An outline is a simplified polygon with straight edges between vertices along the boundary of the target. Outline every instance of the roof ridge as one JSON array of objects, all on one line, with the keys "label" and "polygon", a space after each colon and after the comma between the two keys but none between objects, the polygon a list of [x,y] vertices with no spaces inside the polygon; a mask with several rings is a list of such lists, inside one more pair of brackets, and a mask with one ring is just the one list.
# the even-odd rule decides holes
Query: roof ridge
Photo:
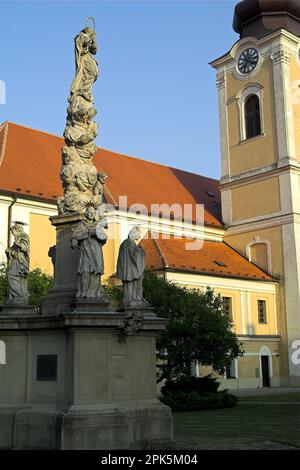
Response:
[{"label": "roof ridge", "polygon": [[111,200],[112,204],[116,207],[118,207],[118,205],[115,200],[113,196],[109,190],[106,184],[103,184],[104,192],[108,195]]},{"label": "roof ridge", "polygon": [[[139,157],[117,152],[106,148],[97,146],[97,150],[103,150],[112,153],[116,155],[141,161],[154,165],[175,170],[177,170],[204,178],[218,182],[219,180],[211,177],[202,175],[198,173],[194,173],[190,171],[185,170],[181,168],[177,168],[172,166],[149,160]],[[18,124],[14,122],[7,120],[2,124],[10,124],[19,127],[27,129],[40,133],[55,137],[64,140],[63,136],[58,135],[56,134],[41,130],[28,126],[22,124]]]},{"label": "roof ridge", "polygon": [[21,124],[20,124],[7,120],[7,124],[10,124],[19,127],[27,129],[40,133],[48,135],[55,137],[56,137],[63,140],[64,139],[63,136],[58,135],[50,132],[38,129],[28,126]]},{"label": "roof ridge", "polygon": [[223,243],[235,252],[240,256],[242,257],[251,264],[259,270],[263,272],[265,274],[275,279],[276,279],[276,276],[275,276],[255,263],[249,260],[247,256],[223,240],[222,243]]},{"label": "roof ridge", "polygon": [[10,121],[4,121],[1,126],[0,131],[0,133],[4,132],[3,140],[0,149],[0,167],[1,165],[5,155],[5,151],[7,138],[8,132],[8,122]]},{"label": "roof ridge", "polygon": [[153,238],[152,240],[155,247],[163,263],[163,267],[165,268],[169,268],[167,259],[160,246],[156,238]]}]

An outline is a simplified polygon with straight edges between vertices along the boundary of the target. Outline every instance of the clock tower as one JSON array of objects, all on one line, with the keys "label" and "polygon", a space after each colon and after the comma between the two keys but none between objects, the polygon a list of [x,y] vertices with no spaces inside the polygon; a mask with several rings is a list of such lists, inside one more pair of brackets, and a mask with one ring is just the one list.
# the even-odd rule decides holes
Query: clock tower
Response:
[{"label": "clock tower", "polygon": [[223,221],[226,225],[225,241],[272,274],[278,277],[278,290],[276,300],[281,371],[278,385],[300,385],[300,366],[297,362],[295,352],[300,343],[300,2],[296,0],[244,0],[235,6],[233,27],[240,37],[228,53],[211,63],[216,70],[219,105],[221,156],[221,189]]}]

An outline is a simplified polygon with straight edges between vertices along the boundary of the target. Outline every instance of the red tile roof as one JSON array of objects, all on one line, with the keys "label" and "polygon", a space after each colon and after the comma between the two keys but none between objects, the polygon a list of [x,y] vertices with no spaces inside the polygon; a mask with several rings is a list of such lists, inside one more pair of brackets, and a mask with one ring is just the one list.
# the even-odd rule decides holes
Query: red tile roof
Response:
[{"label": "red tile roof", "polygon": [[275,281],[275,279],[264,271],[252,263],[224,242],[220,242],[204,241],[202,249],[196,250],[187,250],[185,244],[194,240],[184,238],[176,239],[178,238],[162,239],[160,235],[160,239],[143,239],[141,243],[145,250],[146,254],[146,263],[148,268],[154,270],[185,271],[185,272],[217,276],[269,281]]},{"label": "red tile roof", "polygon": [[[170,167],[136,158],[123,155],[99,148],[94,157],[95,164],[98,169],[106,172],[109,176],[105,190],[105,195],[108,202],[118,205],[118,200],[121,195],[127,196],[129,206],[136,203],[145,204],[149,213],[151,204],[160,204],[165,203],[171,205],[175,203],[196,205],[196,203],[205,205],[205,224],[220,227],[220,202],[219,181]],[[55,202],[57,196],[63,194],[59,177],[61,162],[60,153],[65,141],[60,137],[9,122],[5,122],[0,128],[0,190]]]}]

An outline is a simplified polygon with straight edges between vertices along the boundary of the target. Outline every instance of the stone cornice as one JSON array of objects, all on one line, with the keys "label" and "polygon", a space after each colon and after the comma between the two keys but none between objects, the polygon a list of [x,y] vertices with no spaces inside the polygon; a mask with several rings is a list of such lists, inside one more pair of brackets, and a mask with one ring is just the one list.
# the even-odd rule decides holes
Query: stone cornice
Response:
[{"label": "stone cornice", "polygon": [[274,65],[280,63],[288,64],[290,63],[291,55],[286,49],[282,49],[275,52],[271,55],[271,59],[272,59]]},{"label": "stone cornice", "polygon": [[296,173],[300,175],[300,165],[297,161],[296,164],[291,164],[279,167],[274,165],[272,165],[254,170],[251,172],[244,173],[240,175],[232,176],[229,179],[229,176],[221,179],[220,184],[220,190],[229,189],[242,186],[244,184],[249,184],[249,182],[254,182],[264,180],[272,177],[290,172]]}]

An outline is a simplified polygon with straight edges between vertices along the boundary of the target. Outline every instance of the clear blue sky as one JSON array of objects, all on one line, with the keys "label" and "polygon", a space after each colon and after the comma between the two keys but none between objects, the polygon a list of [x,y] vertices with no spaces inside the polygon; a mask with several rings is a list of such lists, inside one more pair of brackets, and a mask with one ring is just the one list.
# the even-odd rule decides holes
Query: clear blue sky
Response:
[{"label": "clear blue sky", "polygon": [[0,1],[0,45],[0,79],[5,81],[7,89],[7,105],[0,105],[0,121],[9,120],[61,136],[64,128],[69,87],[74,75],[73,38],[81,28],[86,17],[91,15],[95,18],[98,43],[100,47],[97,57],[100,65],[100,76],[94,87],[94,94],[100,128],[97,144],[107,149],[184,169],[216,178],[220,176],[219,138],[217,96],[215,84],[215,72],[207,63],[226,52],[238,38],[232,29],[232,20],[235,1],[228,0],[160,1],[129,1]]}]

